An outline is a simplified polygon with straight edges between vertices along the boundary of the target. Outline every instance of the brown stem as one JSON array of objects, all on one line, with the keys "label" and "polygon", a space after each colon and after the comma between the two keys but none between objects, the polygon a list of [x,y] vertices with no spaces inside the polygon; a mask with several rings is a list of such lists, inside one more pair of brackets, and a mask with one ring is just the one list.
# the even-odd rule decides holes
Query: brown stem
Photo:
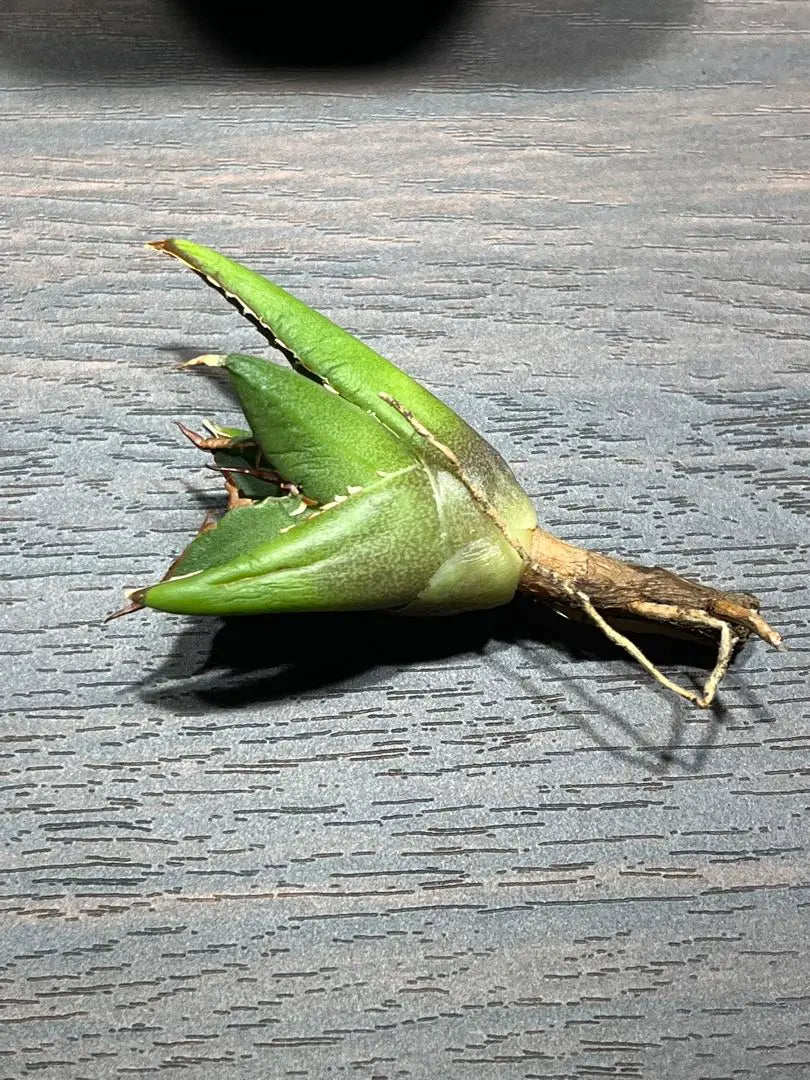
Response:
[{"label": "brown stem", "polygon": [[542,529],[535,529],[529,550],[530,560],[524,571],[519,588],[543,601],[570,606],[574,595],[583,592],[597,609],[605,614],[671,624],[689,630],[712,630],[714,619],[730,624],[737,636],[744,637],[752,632],[776,647],[781,646],[781,636],[758,614],[759,602],[756,597],[747,594],[723,592],[688,580],[662,568],[637,565],[569,544]]},{"label": "brown stem", "polygon": [[[386,393],[378,395],[406,418],[416,432],[441,453],[484,513],[491,519],[525,564],[518,588],[572,614],[586,615],[615,644],[626,651],[662,686],[705,709],[711,707],[718,688],[727,671],[737,643],[753,631],[775,647],[781,647],[781,637],[758,613],[758,599],[746,594],[726,593],[693,583],[661,568],[649,568],[629,563],[567,544],[544,530],[535,529],[528,549],[520,542],[477,484],[466,474],[453,450],[438,440],[406,407]],[[715,664],[700,693],[672,681],[615,625],[615,615],[633,617],[691,631],[715,634],[719,640]],[[608,621],[601,612],[600,608],[614,617]]]}]

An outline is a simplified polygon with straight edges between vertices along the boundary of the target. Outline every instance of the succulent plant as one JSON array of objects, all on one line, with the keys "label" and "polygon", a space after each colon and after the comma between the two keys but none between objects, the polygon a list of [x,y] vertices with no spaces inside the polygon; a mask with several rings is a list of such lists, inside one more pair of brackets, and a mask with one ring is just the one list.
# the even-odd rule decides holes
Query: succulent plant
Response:
[{"label": "succulent plant", "polygon": [[[181,428],[225,476],[229,507],[219,520],[207,517],[199,532],[158,583],[129,592],[129,605],[120,614],[146,607],[193,616],[382,609],[401,615],[445,615],[506,604],[520,589],[567,614],[589,619],[636,659],[663,685],[704,708],[711,703],[737,644],[752,632],[777,647],[782,639],[759,614],[757,598],[710,589],[658,568],[640,567],[570,545],[538,527],[534,508],[502,456],[447,405],[365,344],[276,285],[213,250],[175,238],[149,245],[181,261],[226,297],[255,324],[290,366],[243,354],[201,356],[188,363],[225,369],[247,420],[243,430],[210,425],[206,436]],[[718,659],[700,694],[670,681],[615,624],[626,617],[718,637]]]}]

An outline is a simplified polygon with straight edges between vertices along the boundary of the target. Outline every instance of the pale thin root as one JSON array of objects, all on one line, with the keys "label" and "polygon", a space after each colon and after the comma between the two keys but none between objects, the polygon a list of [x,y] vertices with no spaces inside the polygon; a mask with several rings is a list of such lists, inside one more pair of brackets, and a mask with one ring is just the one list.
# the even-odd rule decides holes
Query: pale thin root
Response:
[{"label": "pale thin root", "polygon": [[683,687],[671,680],[660,671],[632,641],[610,625],[596,609],[588,596],[583,592],[579,591],[575,594],[579,605],[591,619],[611,641],[629,654],[661,685],[680,696],[701,707],[705,707],[703,703],[703,698],[695,692]]},{"label": "pale thin root", "polygon": [[720,624],[720,643],[716,663],[714,668],[704,685],[703,701],[699,704],[704,708],[708,708],[712,703],[718,688],[727,671],[733,655],[734,649],[739,639],[732,631],[730,625],[722,620],[717,620]]},{"label": "pale thin root", "polygon": [[711,615],[697,608],[683,608],[676,605],[664,604],[646,601],[641,601],[627,605],[632,610],[639,615],[658,621],[718,631],[720,637],[717,657],[714,668],[705,682],[702,696],[696,702],[701,708],[708,708],[713,701],[720,683],[727,673],[739,636],[735,634],[727,621]]},{"label": "pale thin root", "polygon": [[528,551],[512,534],[508,526],[494,509],[484,493],[465,473],[457,456],[452,449],[444,444],[417,419],[414,414],[389,394],[381,392],[378,396],[404,417],[414,430],[450,462],[454,472],[484,513],[492,520],[507,541],[526,563],[580,607],[611,641],[632,656],[653,679],[667,689],[701,708],[709,708],[728,668],[737,639],[728,623],[697,610],[687,613],[670,605],[640,604],[639,608],[658,609],[657,613],[647,612],[650,617],[663,621],[675,621],[664,617],[664,609],[670,608],[670,614],[680,612],[682,621],[720,631],[720,642],[717,661],[704,686],[703,695],[683,687],[663,674],[633,642],[611,626],[597,610],[586,593],[576,589],[558,574],[533,562]]},{"label": "pale thin root", "polygon": [[784,648],[781,635],[768,624],[755,607],[745,607],[742,603],[738,603],[732,595],[728,597],[721,595],[713,603],[713,612],[716,617],[741,625],[752,631],[774,648],[779,649]]}]

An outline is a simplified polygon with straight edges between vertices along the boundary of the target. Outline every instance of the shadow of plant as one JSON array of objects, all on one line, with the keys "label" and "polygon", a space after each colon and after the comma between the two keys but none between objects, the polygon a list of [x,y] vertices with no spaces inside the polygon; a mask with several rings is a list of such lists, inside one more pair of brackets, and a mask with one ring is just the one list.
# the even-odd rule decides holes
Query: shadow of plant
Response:
[{"label": "shadow of plant", "polygon": [[[659,693],[671,711],[669,739],[652,743],[622,712],[578,680],[570,681],[571,663],[593,661],[613,666],[618,662],[641,682],[648,678],[595,628],[567,620],[521,596],[502,608],[445,618],[399,618],[383,613],[348,613],[285,615],[214,620],[188,620],[182,623],[170,655],[141,685],[141,696],[146,702],[197,714],[210,710],[251,708],[281,699],[349,689],[372,688],[386,681],[386,671],[476,654],[508,680],[528,690],[529,698],[547,696],[547,685],[541,689],[527,672],[501,660],[497,646],[519,645],[547,682],[555,674],[579,704],[579,721],[591,740],[622,757],[660,772],[674,765],[686,771],[699,771],[722,722],[723,708],[719,703],[703,717],[697,741],[690,730],[687,753],[682,752],[686,734],[682,711],[691,708],[650,683],[650,693]],[[668,667],[707,668],[713,663],[714,651],[710,644],[645,635],[644,649],[653,661]]]}]

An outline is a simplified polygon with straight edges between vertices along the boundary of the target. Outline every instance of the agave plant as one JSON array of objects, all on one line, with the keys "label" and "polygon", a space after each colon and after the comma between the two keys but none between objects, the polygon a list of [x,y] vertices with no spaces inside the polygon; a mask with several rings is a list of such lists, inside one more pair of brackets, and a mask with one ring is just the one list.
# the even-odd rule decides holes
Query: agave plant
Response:
[{"label": "agave plant", "polygon": [[[229,507],[219,521],[207,516],[198,534],[157,583],[132,591],[123,613],[146,607],[196,616],[382,609],[401,615],[445,615],[506,604],[519,589],[553,606],[562,614],[589,619],[630,654],[661,684],[702,707],[710,705],[737,644],[752,632],[777,647],[782,640],[759,614],[757,598],[704,587],[661,569],[640,567],[570,545],[538,527],[534,508],[504,459],[453,410],[375,351],[273,283],[212,250],[186,240],[170,239],[149,245],[179,260],[221,293],[258,327],[291,367],[249,355],[202,355],[189,364],[225,368],[248,424],[243,430],[210,425],[207,436],[180,427],[196,446],[213,454],[214,464],[225,476]],[[718,637],[718,659],[700,694],[670,681],[615,624],[628,617]]]}]

